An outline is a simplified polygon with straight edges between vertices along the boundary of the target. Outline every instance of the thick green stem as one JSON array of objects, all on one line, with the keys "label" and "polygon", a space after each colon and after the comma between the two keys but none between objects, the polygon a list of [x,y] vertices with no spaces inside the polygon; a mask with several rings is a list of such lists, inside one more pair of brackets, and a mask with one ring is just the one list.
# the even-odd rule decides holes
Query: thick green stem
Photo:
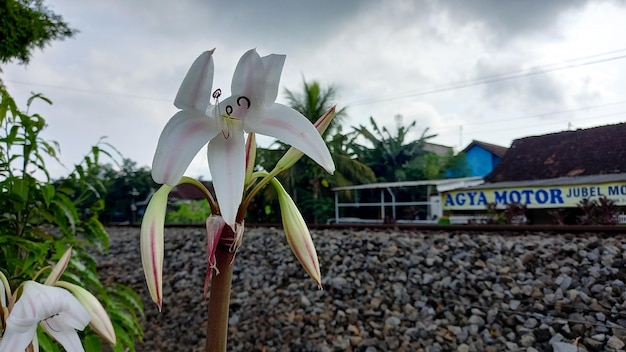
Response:
[{"label": "thick green stem", "polygon": [[[217,247],[215,255],[216,257],[216,263],[219,274],[212,276],[208,312],[206,347],[206,352],[226,352],[227,338],[231,285],[234,260],[235,253],[230,251],[230,246],[220,243]],[[228,232],[225,227],[224,235]]]}]

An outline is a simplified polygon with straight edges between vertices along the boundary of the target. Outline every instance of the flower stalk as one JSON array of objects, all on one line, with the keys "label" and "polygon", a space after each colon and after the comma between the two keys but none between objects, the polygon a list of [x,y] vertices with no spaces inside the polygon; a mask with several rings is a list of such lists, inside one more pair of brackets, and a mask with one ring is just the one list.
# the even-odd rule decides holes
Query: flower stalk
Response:
[{"label": "flower stalk", "polygon": [[[216,267],[219,273],[212,278],[208,308],[208,315],[206,345],[206,352],[221,352],[226,351],[229,314],[230,298],[235,252],[230,250],[230,246],[224,243],[219,243],[215,251]],[[234,240],[234,234],[232,230],[229,226],[225,226],[222,233],[222,237],[230,238]]]}]

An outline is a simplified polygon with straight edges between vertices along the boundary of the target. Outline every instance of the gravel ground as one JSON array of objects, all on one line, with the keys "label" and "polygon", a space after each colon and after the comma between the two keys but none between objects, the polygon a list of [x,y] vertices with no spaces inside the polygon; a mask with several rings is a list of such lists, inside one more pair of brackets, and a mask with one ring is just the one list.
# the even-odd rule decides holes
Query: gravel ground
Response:
[{"label": "gravel ground", "polygon": [[[320,291],[295,260],[280,229],[252,228],[246,230],[244,242],[236,259],[232,294],[229,342],[229,351],[533,351],[576,351],[574,344],[582,351],[623,351],[626,341],[626,235],[499,234],[404,231],[324,230],[312,232],[322,267],[324,290]],[[164,300],[162,313],[150,300],[145,285],[139,253],[139,228],[108,228],[111,238],[110,253],[100,259],[100,274],[103,279],[130,285],[140,293],[145,303],[144,342],[137,345],[137,351],[200,351],[204,350],[207,306],[202,296],[206,265],[205,234],[202,228],[167,228],[165,242]]]}]

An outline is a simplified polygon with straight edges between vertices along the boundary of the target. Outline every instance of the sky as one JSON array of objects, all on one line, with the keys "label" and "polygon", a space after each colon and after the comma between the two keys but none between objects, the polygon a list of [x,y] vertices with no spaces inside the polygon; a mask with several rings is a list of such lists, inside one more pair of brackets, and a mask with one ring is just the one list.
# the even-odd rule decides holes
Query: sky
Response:
[{"label": "sky", "polygon": [[[417,121],[408,138],[418,138],[426,129],[437,136],[429,141],[462,150],[473,140],[509,147],[514,139],[626,121],[626,4],[617,0],[550,0],[536,1],[514,0],[340,0],[204,0],[169,1],[111,0],[103,1],[47,0],[45,4],[81,33],[37,51],[28,65],[7,64],[0,75],[22,108],[31,92],[44,93],[54,104],[35,103],[29,111],[41,114],[50,125],[42,137],[60,142],[62,164],[48,162],[52,178],[65,176],[101,138],[141,166],[150,166],[161,129],[177,110],[172,102],[190,64],[202,52],[216,47],[214,88],[221,88],[227,98],[234,69],[242,53],[254,47],[262,57],[271,53],[286,54],[278,102],[285,103],[284,88],[299,93],[304,79],[337,89],[337,107],[348,109],[342,130],[351,131],[353,126],[369,126],[370,116],[391,131]],[[186,175],[211,179],[204,148],[190,166]],[[269,147],[273,139],[260,137],[259,144]]]}]

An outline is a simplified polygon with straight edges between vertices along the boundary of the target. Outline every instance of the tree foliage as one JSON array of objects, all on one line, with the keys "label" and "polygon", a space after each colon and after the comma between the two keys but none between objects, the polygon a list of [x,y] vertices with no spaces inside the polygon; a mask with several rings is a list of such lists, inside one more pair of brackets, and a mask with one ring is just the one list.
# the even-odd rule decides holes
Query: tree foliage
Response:
[{"label": "tree foliage", "polygon": [[[303,158],[291,168],[279,176],[280,180],[301,210],[308,222],[317,223],[332,216],[334,204],[331,187],[373,182],[374,174],[368,166],[358,161],[349,147],[350,136],[346,136],[342,131],[341,122],[345,115],[345,109],[340,109],[329,127],[323,135],[333,158],[336,168],[334,175],[329,175],[311,160],[307,158]],[[318,82],[309,82],[303,81],[302,90],[298,93],[289,90],[285,90],[290,106],[314,122],[335,104],[336,92],[333,87],[322,88]],[[257,162],[263,168],[267,168],[276,163],[289,146],[276,141],[276,148],[266,149],[258,148],[257,153]],[[275,221],[276,214],[261,205],[248,209],[270,221]],[[274,191],[268,188],[265,195],[267,201],[276,202]]]},{"label": "tree foliage", "polygon": [[371,129],[362,125],[354,128],[357,133],[369,142],[370,146],[366,146],[358,143],[353,143],[351,147],[355,150],[360,160],[365,164],[371,167],[379,181],[392,182],[410,180],[417,180],[426,178],[421,167],[423,163],[418,160],[428,154],[423,148],[427,140],[437,136],[433,134],[428,134],[428,127],[423,131],[419,139],[412,141],[407,141],[407,136],[411,129],[415,127],[416,120],[407,126],[398,126],[395,136],[385,127],[380,128],[371,116],[370,120]]},{"label": "tree foliage", "polygon": [[15,59],[21,64],[27,64],[36,48],[42,49],[53,40],[61,40],[73,37],[78,31],[70,28],[60,15],[54,13],[45,6],[42,0],[0,0],[0,62],[5,64]]},{"label": "tree foliage", "polygon": [[139,168],[136,162],[126,158],[125,157],[119,165],[109,164],[103,165],[99,173],[100,177],[106,188],[106,192],[104,196],[105,206],[101,214],[102,221],[106,223],[119,223],[121,222],[134,223],[138,221],[136,210],[136,202],[147,199],[153,189],[157,188],[156,184],[152,179],[150,169],[144,166]]}]

